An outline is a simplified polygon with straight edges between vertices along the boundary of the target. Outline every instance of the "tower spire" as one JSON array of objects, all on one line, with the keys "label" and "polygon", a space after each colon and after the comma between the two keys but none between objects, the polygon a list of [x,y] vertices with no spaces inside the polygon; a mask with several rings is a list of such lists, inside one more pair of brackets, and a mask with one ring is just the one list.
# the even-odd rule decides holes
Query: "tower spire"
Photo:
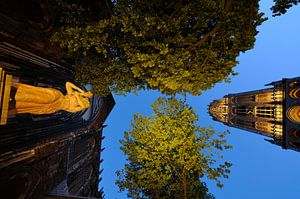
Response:
[{"label": "tower spire", "polygon": [[213,119],[223,123],[226,125],[260,134],[273,139],[266,140],[274,144],[280,145],[284,148],[300,149],[300,77],[296,78],[286,79],[268,84],[272,88],[263,89],[240,93],[226,95],[221,99],[213,101],[209,106],[209,112]]}]

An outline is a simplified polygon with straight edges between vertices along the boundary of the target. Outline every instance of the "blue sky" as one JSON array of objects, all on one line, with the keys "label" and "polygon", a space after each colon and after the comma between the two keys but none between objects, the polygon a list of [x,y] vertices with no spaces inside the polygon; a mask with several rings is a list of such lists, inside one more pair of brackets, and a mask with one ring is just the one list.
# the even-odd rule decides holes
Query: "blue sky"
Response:
[{"label": "blue sky", "polygon": [[[199,124],[202,126],[213,126],[215,130],[220,132],[228,129],[232,132],[227,138],[233,149],[225,153],[225,159],[233,163],[229,179],[222,180],[225,186],[221,189],[216,187],[214,182],[207,182],[210,192],[214,194],[217,199],[280,199],[284,198],[289,199],[296,199],[300,198],[300,191],[299,184],[300,174],[299,170],[300,166],[300,153],[289,150],[282,149],[265,141],[263,136],[233,128],[229,128],[221,123],[212,120],[207,111],[207,106],[212,100],[221,98],[228,93],[234,93],[265,88],[264,85],[273,81],[285,78],[300,76],[300,5],[292,8],[285,15],[278,17],[271,17],[271,13],[269,9],[273,2],[270,0],[265,0],[260,2],[261,6],[260,9],[264,12],[269,19],[260,26],[254,49],[240,55],[238,59],[240,63],[234,70],[240,74],[233,77],[231,83],[219,83],[212,89],[205,92],[199,97],[188,96],[188,103],[195,108],[199,117]],[[114,183],[116,179],[115,171],[124,168],[125,156],[120,150],[119,140],[123,137],[123,132],[130,129],[130,123],[134,113],[139,113],[147,115],[151,115],[151,110],[150,105],[160,94],[154,91],[143,91],[137,96],[130,94],[125,97],[115,96],[116,104],[106,123],[109,126],[104,129],[105,140],[103,142],[105,149],[102,154],[103,162],[101,166],[105,169],[102,174],[103,179],[100,185],[104,187],[105,195],[107,199],[121,199],[126,198],[126,192],[122,193],[118,192],[118,188]]]}]

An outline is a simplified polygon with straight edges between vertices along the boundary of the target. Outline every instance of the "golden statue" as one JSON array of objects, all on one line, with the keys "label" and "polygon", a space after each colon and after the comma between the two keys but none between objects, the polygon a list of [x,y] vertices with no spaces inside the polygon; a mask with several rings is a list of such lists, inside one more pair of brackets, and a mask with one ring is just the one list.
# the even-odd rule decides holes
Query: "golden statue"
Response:
[{"label": "golden statue", "polygon": [[12,89],[15,90],[15,113],[18,114],[22,113],[41,114],[50,114],[62,110],[70,112],[77,112],[87,108],[91,105],[88,99],[94,95],[90,92],[86,92],[69,82],[66,82],[66,86],[67,94],[63,95],[60,91],[52,88],[48,88],[38,87],[20,83],[12,83]]}]

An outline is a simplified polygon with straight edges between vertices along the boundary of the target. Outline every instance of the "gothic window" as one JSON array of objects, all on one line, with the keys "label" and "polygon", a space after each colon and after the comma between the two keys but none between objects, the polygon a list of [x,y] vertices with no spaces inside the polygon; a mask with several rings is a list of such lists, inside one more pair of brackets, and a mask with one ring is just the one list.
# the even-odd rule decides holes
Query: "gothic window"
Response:
[{"label": "gothic window", "polygon": [[83,165],[69,175],[67,181],[69,189],[69,193],[76,195],[77,194],[87,185],[92,175],[93,170],[92,166]]},{"label": "gothic window", "polygon": [[296,81],[291,81],[293,82],[289,82],[288,85],[291,87],[300,86],[300,82]]},{"label": "gothic window", "polygon": [[277,138],[282,139],[283,133],[282,125],[280,124],[276,124],[273,129],[273,134],[277,139],[279,139]]},{"label": "gothic window", "polygon": [[32,198],[32,194],[35,193],[38,188],[36,187],[40,187],[41,179],[42,178],[38,172],[32,167],[28,165],[24,165],[20,167],[16,167],[16,169],[8,170],[6,171],[8,172],[2,172],[0,178],[0,192],[3,197],[0,198],[12,199],[19,198],[17,199],[26,198]]},{"label": "gothic window", "polygon": [[1,194],[2,195],[3,193],[6,197],[11,198],[23,198],[26,194],[28,187],[25,185],[30,184],[26,178],[22,177],[18,177],[11,180],[11,179],[7,181],[8,182],[2,184],[0,188]]},{"label": "gothic window", "polygon": [[[256,122],[256,128],[257,130],[265,132],[265,133],[262,134],[267,135],[268,135],[272,133],[273,133],[273,126],[275,125],[267,122]],[[268,134],[265,134],[266,133]]]},{"label": "gothic window", "polygon": [[300,137],[300,130],[294,129],[292,129],[292,131],[291,129],[289,133],[291,137],[295,139],[299,139]]},{"label": "gothic window", "polygon": [[277,102],[283,101],[283,92],[280,88],[279,91],[277,88],[274,92],[274,101],[279,101]]},{"label": "gothic window", "polygon": [[294,107],[290,107],[287,112],[287,117],[288,117],[290,121],[297,123],[300,123],[300,106],[292,106]]},{"label": "gothic window", "polygon": [[254,102],[255,100],[255,96],[253,95],[243,95],[241,96],[236,96],[235,99],[236,104],[237,103]]},{"label": "gothic window", "polygon": [[274,118],[274,107],[268,106],[265,106],[261,107],[256,107],[256,115],[257,117],[270,118]]},{"label": "gothic window", "polygon": [[300,98],[300,88],[296,88],[298,89],[293,89],[289,91],[289,95],[291,98],[298,99]]},{"label": "gothic window", "polygon": [[237,125],[240,126],[246,127],[255,128],[255,123],[251,121],[244,120],[240,119],[237,119],[236,122]]},{"label": "gothic window", "polygon": [[269,102],[273,101],[272,98],[272,94],[274,93],[270,92],[266,92],[266,93],[257,94],[256,97],[256,102]]},{"label": "gothic window", "polygon": [[233,110],[235,114],[240,115],[246,115],[246,107],[235,107]]},{"label": "gothic window", "polygon": [[239,107],[235,107],[233,110],[234,113],[238,115],[246,116],[248,115],[252,115],[254,114],[253,109],[252,107],[240,106]]},{"label": "gothic window", "polygon": [[298,148],[296,149],[300,150],[300,143],[298,142],[294,142],[290,141],[289,144],[290,145],[293,147]]},{"label": "gothic window", "polygon": [[228,107],[224,106],[222,108],[222,113],[227,113],[227,108]]},{"label": "gothic window", "polygon": [[283,100],[283,94],[282,90],[276,89],[274,90],[267,91],[260,93],[256,94],[255,97],[255,101],[258,102],[272,102],[276,101],[278,102]]},{"label": "gothic window", "polygon": [[89,136],[85,137],[84,137],[76,141],[71,148],[69,158],[69,166],[71,166],[75,164],[81,160],[85,157],[87,156],[87,154],[91,152],[92,148],[94,148],[95,143],[95,139],[92,137],[87,137]]}]

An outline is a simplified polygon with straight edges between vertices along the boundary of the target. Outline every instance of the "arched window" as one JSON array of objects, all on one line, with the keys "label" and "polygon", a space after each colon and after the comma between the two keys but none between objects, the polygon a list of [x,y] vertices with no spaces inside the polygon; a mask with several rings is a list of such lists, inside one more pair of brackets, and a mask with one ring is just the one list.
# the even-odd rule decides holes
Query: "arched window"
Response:
[{"label": "arched window", "polygon": [[300,143],[296,142],[294,142],[290,141],[289,144],[290,145],[298,149],[300,149]]},{"label": "arched window", "polygon": [[300,130],[294,129],[293,129],[289,131],[289,135],[293,138],[296,139],[300,139]]},{"label": "arched window", "polygon": [[298,123],[300,122],[300,106],[294,106],[290,108],[289,108],[287,112],[287,116],[290,121]]},{"label": "arched window", "polygon": [[75,143],[71,147],[69,155],[69,167],[71,167],[79,162],[90,153],[92,152],[92,150],[95,146],[95,138],[91,136],[86,136],[75,141]]},{"label": "arched window", "polygon": [[258,106],[260,107],[256,107],[255,110],[255,114],[257,117],[270,118],[274,118],[274,110],[275,108],[271,106]]},{"label": "arched window", "polygon": [[79,194],[88,184],[89,183],[93,173],[93,167],[90,165],[88,165],[84,164],[86,165],[81,165],[78,169],[74,171],[70,174],[69,175],[67,179],[68,189],[69,187],[69,193],[75,195]]},{"label": "arched window", "polygon": [[289,91],[289,95],[291,98],[298,99],[300,98],[300,88],[296,88],[298,89],[293,89]]},{"label": "arched window", "polygon": [[37,187],[41,181],[41,177],[39,173],[37,171],[30,167],[26,166],[27,167],[23,167],[5,172],[0,176],[0,192],[3,197],[3,198],[10,199],[15,199],[15,198],[19,199],[32,198],[32,196],[35,192]]},{"label": "arched window", "polygon": [[253,107],[239,106],[237,108],[236,106],[233,110],[233,111],[235,114],[244,116],[248,115],[252,115],[254,114],[253,109]]},{"label": "arched window", "polygon": [[238,126],[247,127],[255,129],[255,122],[251,121],[244,120],[240,119],[238,119],[237,118],[236,123]]},{"label": "arched window", "polygon": [[234,101],[237,103],[244,103],[251,102],[255,102],[255,96],[253,95],[243,95],[239,96],[235,96],[234,98]]},{"label": "arched window", "polygon": [[27,188],[27,179],[24,177],[18,177],[8,181],[2,185],[1,184],[0,190],[2,195],[3,194],[8,198],[23,198],[22,195],[25,195]]}]

